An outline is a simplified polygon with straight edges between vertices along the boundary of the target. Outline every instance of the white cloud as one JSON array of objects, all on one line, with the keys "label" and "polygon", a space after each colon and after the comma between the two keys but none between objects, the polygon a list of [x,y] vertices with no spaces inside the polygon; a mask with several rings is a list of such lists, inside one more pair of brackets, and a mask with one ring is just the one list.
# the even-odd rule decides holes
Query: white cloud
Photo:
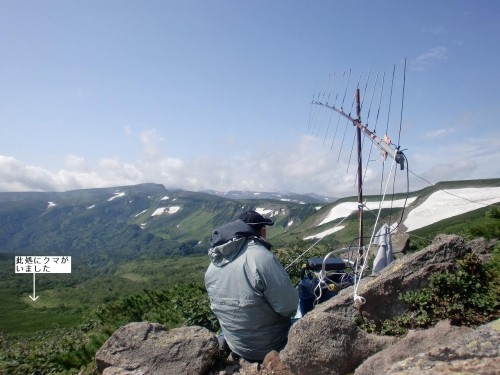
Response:
[{"label": "white cloud", "polygon": [[[64,168],[52,171],[17,160],[12,157],[0,156],[0,191],[64,191],[76,189],[130,185],[149,182],[164,184],[168,188],[178,188],[195,191],[210,189],[220,191],[239,190],[293,192],[304,193],[312,192],[337,197],[356,195],[356,168],[353,161],[349,166],[347,160],[338,160],[338,150],[331,150],[329,145],[323,145],[322,140],[309,135],[300,137],[295,144],[276,148],[257,147],[251,150],[252,154],[241,155],[231,151],[224,158],[204,157],[186,160],[167,156],[157,145],[158,136],[154,130],[142,134],[141,147],[155,152],[145,152],[146,159],[125,161],[117,157],[103,158],[96,163],[87,162],[82,156],[67,155]],[[421,147],[432,147],[432,152],[425,148],[406,151],[411,169],[433,183],[440,181],[473,178],[486,178],[500,175],[499,167],[493,162],[500,158],[500,140],[472,138],[438,146],[423,143]],[[372,154],[370,165],[365,178],[364,195],[380,193],[382,175],[381,158],[375,158]],[[406,189],[406,172],[398,171],[396,192]],[[420,180],[412,177],[409,190],[416,190],[424,186]],[[384,178],[388,178],[393,161],[389,158],[386,162]]]},{"label": "white cloud", "polygon": [[[285,149],[255,149],[254,154],[247,157],[232,156],[222,159],[204,157],[190,160],[183,160],[162,155],[159,148],[151,147],[155,145],[156,133],[152,131],[142,134],[142,145],[146,151],[153,149],[144,160],[125,162],[116,157],[102,159],[95,165],[86,164],[82,157],[70,155],[66,158],[66,168],[53,172],[37,167],[24,164],[12,158],[3,157],[0,161],[0,180],[9,182],[0,185],[0,190],[5,191],[33,190],[62,191],[83,188],[126,185],[147,182],[161,183],[168,187],[181,188],[194,191],[208,189],[224,191],[233,190],[316,192],[328,194],[340,194],[338,189],[346,188],[341,192],[352,193],[353,178],[344,176],[345,168],[338,168],[333,160],[336,156],[326,147],[318,146],[317,140],[308,136],[302,137],[296,146]],[[348,181],[347,186],[337,183],[341,180]]]},{"label": "white cloud", "polygon": [[[468,179],[497,178],[500,174],[500,165],[495,161],[500,159],[500,138],[494,135],[490,137],[481,137],[477,136],[471,137],[461,136],[460,138],[450,137],[446,141],[434,142],[422,142],[416,147],[406,152],[410,162],[410,169],[420,176],[433,183],[444,181]],[[416,190],[429,185],[417,178],[412,180],[412,190]]]},{"label": "white cloud", "polygon": [[86,169],[85,162],[84,158],[80,156],[72,155],[71,154],[67,156],[65,161],[65,165],[69,168],[77,170],[84,170]]},{"label": "white cloud", "polygon": [[442,129],[438,129],[428,132],[424,135],[424,139],[429,139],[440,138],[448,135],[454,132],[454,129],[448,128],[440,128]]},{"label": "white cloud", "polygon": [[156,159],[162,156],[162,151],[160,145],[164,140],[164,138],[158,135],[155,129],[150,129],[142,132],[140,137],[143,148],[145,154],[147,159]]},{"label": "white cloud", "polygon": [[460,179],[466,179],[468,175],[475,171],[478,167],[477,163],[473,160],[469,159],[464,159],[445,163],[439,163],[434,165],[428,170],[423,174],[428,180],[437,182],[440,181],[444,181]]},{"label": "white cloud", "polygon": [[443,60],[447,58],[446,54],[447,52],[447,48],[442,46],[438,47],[436,47],[432,48],[423,54],[417,57],[415,61],[422,63],[426,63],[431,62],[438,60]]},{"label": "white cloud", "polygon": [[440,47],[435,47],[430,49],[424,53],[414,59],[411,64],[415,70],[423,70],[428,67],[436,63],[447,59],[447,48],[443,46],[438,46]]},{"label": "white cloud", "polygon": [[9,157],[0,155],[0,191],[23,191],[27,190],[42,191],[52,191],[55,184],[54,175],[40,167],[26,165],[12,157]]}]

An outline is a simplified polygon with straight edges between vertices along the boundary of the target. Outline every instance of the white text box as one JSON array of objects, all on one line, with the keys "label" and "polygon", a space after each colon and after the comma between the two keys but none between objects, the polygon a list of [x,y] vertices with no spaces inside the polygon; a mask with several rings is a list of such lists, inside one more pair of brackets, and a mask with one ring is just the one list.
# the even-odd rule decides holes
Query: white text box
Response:
[{"label": "white text box", "polygon": [[15,273],[71,273],[71,256],[15,256]]}]

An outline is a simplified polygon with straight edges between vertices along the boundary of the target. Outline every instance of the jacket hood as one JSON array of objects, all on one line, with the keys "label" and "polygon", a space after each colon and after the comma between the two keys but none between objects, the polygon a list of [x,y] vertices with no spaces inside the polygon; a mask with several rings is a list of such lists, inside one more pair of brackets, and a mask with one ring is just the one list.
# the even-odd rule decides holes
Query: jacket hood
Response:
[{"label": "jacket hood", "polygon": [[247,237],[241,237],[239,238],[234,238],[222,245],[210,248],[208,251],[208,256],[211,262],[217,267],[221,267],[233,261],[240,253],[247,241]]},{"label": "jacket hood", "polygon": [[221,245],[229,241],[235,237],[245,237],[258,236],[258,233],[250,226],[241,220],[239,219],[237,220],[226,224],[216,229],[212,232],[210,240],[212,247]]},{"label": "jacket hood", "polygon": [[239,219],[222,226],[213,231],[210,240],[212,246],[208,251],[209,258],[214,265],[220,267],[232,261],[237,257],[249,238],[256,240],[269,249],[270,249],[270,245],[263,239],[259,237],[257,231],[249,225]]}]

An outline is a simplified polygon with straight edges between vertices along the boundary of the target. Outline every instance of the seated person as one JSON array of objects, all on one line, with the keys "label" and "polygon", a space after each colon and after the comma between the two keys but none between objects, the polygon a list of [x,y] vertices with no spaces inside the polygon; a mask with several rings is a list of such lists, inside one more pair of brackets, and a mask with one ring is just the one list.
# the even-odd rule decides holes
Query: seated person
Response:
[{"label": "seated person", "polygon": [[205,275],[205,285],[210,298],[211,308],[217,317],[223,332],[226,343],[236,357],[241,357],[249,361],[262,361],[267,353],[273,350],[279,351],[285,346],[290,326],[290,317],[296,313],[298,302],[298,294],[284,268],[270,250],[271,246],[266,240],[266,226],[275,224],[272,220],[264,217],[255,211],[247,211],[241,215],[239,219],[214,230],[211,236],[211,247],[208,252],[211,263]]}]

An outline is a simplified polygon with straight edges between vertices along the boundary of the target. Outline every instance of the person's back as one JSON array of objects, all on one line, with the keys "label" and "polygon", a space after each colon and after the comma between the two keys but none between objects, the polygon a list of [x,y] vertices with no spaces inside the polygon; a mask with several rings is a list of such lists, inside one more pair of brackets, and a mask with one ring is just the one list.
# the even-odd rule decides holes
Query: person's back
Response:
[{"label": "person's back", "polygon": [[[211,302],[211,307],[218,319],[229,347],[233,352],[248,360],[259,361],[270,351],[282,349],[286,343],[290,322],[290,316],[295,313],[298,302],[297,290],[292,286],[288,275],[277,259],[269,250],[269,245],[254,228],[240,219],[217,229],[212,236],[213,247],[208,251],[211,262],[205,276],[205,283]],[[264,219],[266,226],[273,222],[268,219]]]}]

